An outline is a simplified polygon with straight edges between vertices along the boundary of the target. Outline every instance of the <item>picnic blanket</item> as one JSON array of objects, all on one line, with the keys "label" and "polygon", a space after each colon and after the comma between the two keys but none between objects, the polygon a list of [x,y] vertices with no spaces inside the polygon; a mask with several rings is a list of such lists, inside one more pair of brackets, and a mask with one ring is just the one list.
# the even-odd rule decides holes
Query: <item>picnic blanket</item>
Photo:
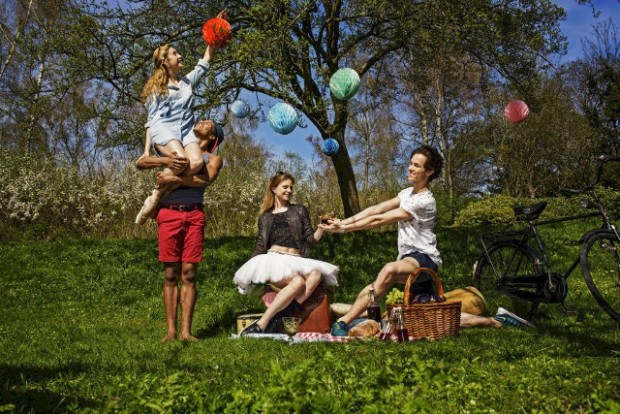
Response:
[{"label": "picnic blanket", "polygon": [[[336,342],[345,343],[360,340],[367,340],[370,338],[366,338],[343,336],[332,336],[331,334],[312,332],[302,332],[304,333],[299,333],[294,336],[292,343],[317,342]],[[281,340],[288,341],[289,337],[285,334],[248,334],[243,337],[250,338]],[[392,335],[391,339],[394,343],[398,341],[396,335]],[[231,339],[238,339],[241,337],[236,334],[232,334]],[[414,341],[414,338],[410,336],[408,341]],[[377,337],[372,337],[378,340],[378,335]]]}]

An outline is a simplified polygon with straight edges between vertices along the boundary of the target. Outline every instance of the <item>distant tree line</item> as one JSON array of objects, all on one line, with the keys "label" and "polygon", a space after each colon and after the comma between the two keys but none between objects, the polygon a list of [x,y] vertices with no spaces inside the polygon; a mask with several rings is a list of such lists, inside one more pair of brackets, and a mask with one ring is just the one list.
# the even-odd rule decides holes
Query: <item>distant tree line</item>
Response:
[{"label": "distant tree line", "polygon": [[[350,215],[381,194],[392,194],[403,185],[410,150],[424,142],[438,147],[445,158],[445,169],[435,188],[444,197],[453,221],[464,200],[492,193],[531,198],[548,195],[561,187],[580,187],[591,174],[592,157],[602,153],[618,154],[620,139],[620,45],[617,28],[611,20],[598,23],[584,41],[582,58],[568,63],[558,63],[567,46],[558,28],[565,10],[548,0],[499,0],[390,2],[386,0],[343,1],[260,0],[226,1],[153,0],[121,2],[116,6],[89,0],[0,0],[0,95],[0,148],[7,152],[48,160],[71,169],[87,183],[115,180],[142,148],[145,113],[138,95],[151,70],[150,56],[155,45],[172,42],[183,52],[189,68],[201,54],[204,43],[199,34],[204,20],[227,8],[234,31],[233,42],[218,52],[206,86],[197,90],[198,115],[223,118],[228,136],[222,151],[228,169],[211,191],[214,210],[244,210],[257,200],[265,178],[275,166],[285,166],[300,178],[301,187],[317,206]],[[291,152],[279,157],[270,154],[265,143],[251,138],[258,122],[265,118],[268,103],[280,100],[292,104],[320,133],[307,138],[317,150],[310,163]],[[362,87],[354,98],[345,103],[334,98],[328,88],[329,77],[340,67],[353,67],[362,77]],[[255,93],[262,105],[249,121],[232,119],[225,109],[243,90]],[[512,99],[521,99],[530,106],[529,120],[514,126],[502,118],[503,107]],[[339,140],[341,151],[332,158],[320,153],[320,143],[329,136]],[[605,184],[617,185],[618,170],[609,172]],[[231,225],[230,232],[248,232],[241,224]],[[234,203],[234,194],[247,196],[247,203]],[[249,212],[239,212],[239,224],[254,214]],[[597,12],[585,4],[583,13]],[[222,192],[232,199],[224,203]]]}]

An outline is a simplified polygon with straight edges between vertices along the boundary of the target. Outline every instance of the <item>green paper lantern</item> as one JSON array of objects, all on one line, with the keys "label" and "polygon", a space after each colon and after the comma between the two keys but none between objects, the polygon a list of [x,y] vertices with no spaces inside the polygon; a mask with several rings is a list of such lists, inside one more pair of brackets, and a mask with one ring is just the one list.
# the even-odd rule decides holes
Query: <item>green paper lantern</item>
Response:
[{"label": "green paper lantern", "polygon": [[335,72],[332,76],[329,84],[331,92],[337,99],[345,101],[354,96],[358,90],[360,85],[360,78],[356,71],[350,68],[342,68]]}]

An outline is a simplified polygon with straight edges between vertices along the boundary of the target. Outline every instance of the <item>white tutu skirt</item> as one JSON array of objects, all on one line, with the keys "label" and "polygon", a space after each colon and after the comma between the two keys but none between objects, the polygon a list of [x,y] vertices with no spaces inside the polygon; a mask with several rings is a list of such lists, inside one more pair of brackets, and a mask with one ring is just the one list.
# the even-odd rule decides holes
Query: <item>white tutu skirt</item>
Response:
[{"label": "white tutu skirt", "polygon": [[323,276],[324,283],[329,286],[336,286],[338,283],[337,276],[339,268],[329,263],[296,255],[273,251],[269,251],[265,254],[261,254],[254,257],[247,262],[240,268],[236,272],[233,280],[238,286],[239,292],[243,294],[249,294],[253,288],[257,285],[280,281],[291,277],[294,273],[307,274],[316,269],[320,271]]}]

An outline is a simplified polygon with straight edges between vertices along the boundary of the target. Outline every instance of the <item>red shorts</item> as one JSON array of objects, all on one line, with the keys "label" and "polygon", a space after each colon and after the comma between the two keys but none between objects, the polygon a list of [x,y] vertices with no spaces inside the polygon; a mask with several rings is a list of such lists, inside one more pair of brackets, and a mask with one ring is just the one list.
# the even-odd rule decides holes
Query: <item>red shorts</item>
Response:
[{"label": "red shorts", "polygon": [[195,210],[187,212],[164,208],[161,208],[157,214],[158,232],[159,262],[174,262],[197,263],[201,262],[203,256],[204,246],[204,238],[205,216],[203,210]]}]

